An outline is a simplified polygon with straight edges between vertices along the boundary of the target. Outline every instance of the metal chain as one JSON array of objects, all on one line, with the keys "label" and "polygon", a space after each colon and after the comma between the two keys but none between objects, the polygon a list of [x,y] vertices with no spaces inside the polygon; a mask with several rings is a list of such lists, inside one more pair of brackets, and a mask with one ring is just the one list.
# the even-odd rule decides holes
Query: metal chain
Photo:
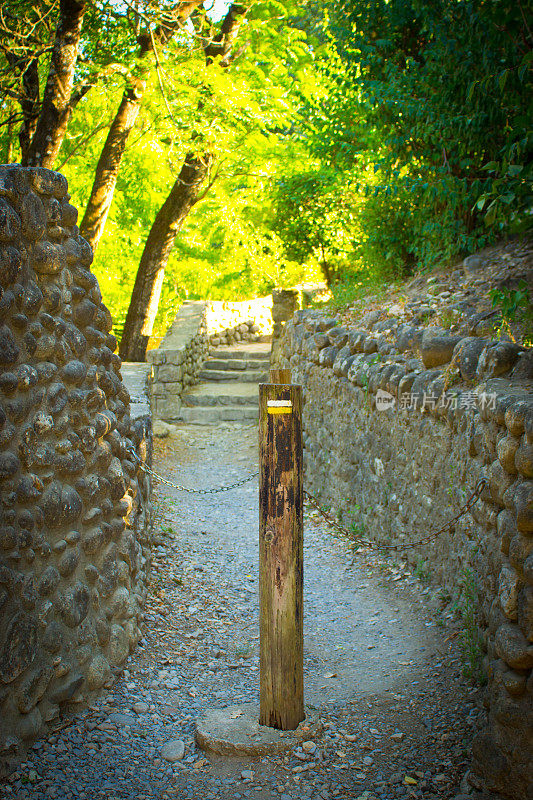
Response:
[{"label": "metal chain", "polygon": [[[476,484],[472,493],[464,505],[461,507],[456,515],[435,532],[417,541],[393,545],[382,544],[366,540],[358,539],[357,542],[372,549],[389,550],[396,550],[405,549],[425,544],[435,539],[442,534],[451,530],[458,520],[471,510],[488,484],[487,479],[481,478]],[[328,524],[351,539],[353,536],[353,532],[344,527],[322,508],[317,499],[305,490],[304,493],[310,503],[321,515]]]},{"label": "metal chain", "polygon": [[137,455],[134,451],[129,450],[129,452],[139,464],[142,469],[147,473],[151,475],[164,484],[177,490],[193,494],[198,494],[202,495],[213,494],[228,491],[241,486],[259,476],[259,472],[256,472],[230,485],[217,487],[206,489],[196,489],[176,484],[161,476],[145,464]]},{"label": "metal chain", "polygon": [[[487,479],[481,478],[476,484],[472,493],[464,505],[460,507],[458,513],[440,528],[436,531],[417,541],[393,545],[388,545],[358,538],[356,542],[372,549],[387,550],[400,550],[422,545],[434,540],[444,533],[450,531],[457,521],[470,511],[488,485]],[[130,455],[137,461],[142,469],[164,484],[177,490],[193,494],[205,495],[225,492],[239,487],[253,480],[259,476],[258,471],[230,485],[203,489],[195,489],[174,483],[155,472],[142,461],[134,451],[129,450]],[[343,526],[322,508],[317,498],[312,495],[304,489],[303,493],[309,502],[320,514],[327,524],[349,538],[353,538],[353,532]]]}]

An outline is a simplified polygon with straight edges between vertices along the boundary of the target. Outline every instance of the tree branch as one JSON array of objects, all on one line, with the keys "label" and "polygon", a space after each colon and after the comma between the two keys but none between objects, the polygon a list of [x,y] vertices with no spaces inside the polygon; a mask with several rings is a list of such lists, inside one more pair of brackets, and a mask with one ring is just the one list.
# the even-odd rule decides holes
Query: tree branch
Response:
[{"label": "tree branch", "polygon": [[60,0],[60,16],[56,31],[54,46],[41,110],[34,135],[23,163],[52,168],[63,139],[71,112],[71,99],[74,71],[77,59],[82,23],[86,8],[86,0]]},{"label": "tree branch", "polygon": [[232,57],[232,47],[238,35],[241,25],[249,7],[239,4],[232,3],[222,23],[220,33],[211,41],[204,46],[204,51],[207,65],[211,64],[217,57],[220,57],[220,64],[225,67],[231,63]]}]

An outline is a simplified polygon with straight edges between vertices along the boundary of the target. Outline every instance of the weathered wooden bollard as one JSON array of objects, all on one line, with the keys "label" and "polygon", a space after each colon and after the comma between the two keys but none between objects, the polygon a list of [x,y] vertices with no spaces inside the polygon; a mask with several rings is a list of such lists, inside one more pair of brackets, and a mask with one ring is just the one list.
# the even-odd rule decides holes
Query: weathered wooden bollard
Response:
[{"label": "weathered wooden bollard", "polygon": [[291,384],[290,370],[270,370],[270,384],[261,384],[259,388],[259,426],[260,448],[259,511],[260,673],[260,724],[283,730],[294,730],[305,717],[303,690],[303,501],[301,403],[301,387]]}]

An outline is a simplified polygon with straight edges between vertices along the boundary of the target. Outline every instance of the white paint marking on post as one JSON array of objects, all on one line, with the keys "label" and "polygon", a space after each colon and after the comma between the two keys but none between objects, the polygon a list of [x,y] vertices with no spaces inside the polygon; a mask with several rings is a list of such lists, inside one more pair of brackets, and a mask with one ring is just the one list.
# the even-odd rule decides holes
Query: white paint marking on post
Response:
[{"label": "white paint marking on post", "polygon": [[286,414],[292,414],[292,401],[288,400],[269,400],[267,403],[267,413],[271,415]]}]

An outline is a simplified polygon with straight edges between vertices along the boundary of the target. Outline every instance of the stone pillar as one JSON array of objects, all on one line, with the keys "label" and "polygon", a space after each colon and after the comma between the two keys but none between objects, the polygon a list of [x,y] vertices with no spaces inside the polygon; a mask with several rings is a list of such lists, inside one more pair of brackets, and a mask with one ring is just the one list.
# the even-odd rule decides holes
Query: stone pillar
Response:
[{"label": "stone pillar", "polygon": [[66,703],[82,703],[109,681],[138,641],[141,610],[146,595],[145,578],[150,556],[146,528],[150,509],[147,480],[129,451],[145,457],[148,443],[145,421],[131,425],[128,391],[123,386],[110,313],[102,301],[97,281],[89,268],[94,254],[77,229],[77,210],[70,203],[66,179],[56,171],[11,165],[0,167],[0,731],[0,751],[4,756],[40,733]]},{"label": "stone pillar", "polygon": [[272,345],[271,365],[276,366],[279,360],[281,339],[285,323],[292,318],[298,308],[299,294],[298,290],[294,289],[275,289],[272,293],[272,316],[273,322]]}]

